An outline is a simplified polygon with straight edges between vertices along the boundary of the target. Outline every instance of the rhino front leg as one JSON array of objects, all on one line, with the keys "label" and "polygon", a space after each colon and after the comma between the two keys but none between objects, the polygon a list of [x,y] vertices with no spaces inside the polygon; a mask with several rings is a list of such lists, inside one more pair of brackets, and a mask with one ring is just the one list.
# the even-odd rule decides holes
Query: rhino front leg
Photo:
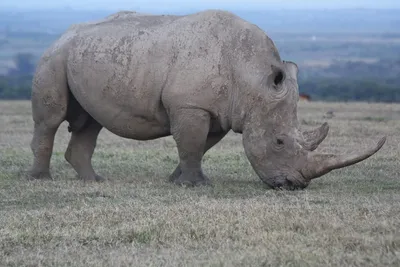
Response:
[{"label": "rhino front leg", "polygon": [[[210,149],[220,141],[224,138],[223,137],[228,133],[226,132],[222,132],[218,133],[209,133],[207,139],[203,155]],[[170,182],[174,182],[177,178],[178,179],[182,172],[179,163],[178,165],[170,176],[169,179]]]},{"label": "rhino front leg", "polygon": [[176,143],[180,160],[179,166],[180,166],[181,171],[180,175],[172,182],[178,185],[196,186],[197,185],[206,185],[210,184],[210,180],[205,176],[202,170],[201,163],[206,144],[210,123],[210,117],[209,113],[203,110],[195,109],[180,109],[182,110],[177,110],[171,113],[171,132]]},{"label": "rhino front leg", "polygon": [[104,180],[101,176],[97,175],[93,169],[91,161],[93,155],[97,140],[97,138],[102,128],[102,126],[92,118],[88,120],[90,120],[84,128],[79,131],[75,132],[73,130],[71,137],[68,147],[65,153],[65,158],[71,165],[75,170],[80,178],[81,178],[85,181],[102,181]]}]

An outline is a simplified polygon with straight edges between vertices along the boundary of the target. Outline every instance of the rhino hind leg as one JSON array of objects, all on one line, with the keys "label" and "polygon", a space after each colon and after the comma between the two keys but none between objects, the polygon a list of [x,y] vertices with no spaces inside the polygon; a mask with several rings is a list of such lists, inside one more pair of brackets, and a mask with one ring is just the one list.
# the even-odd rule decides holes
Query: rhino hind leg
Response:
[{"label": "rhino hind leg", "polygon": [[86,122],[83,127],[78,130],[72,130],[71,138],[65,153],[65,158],[71,165],[77,173],[79,177],[85,181],[96,181],[100,182],[105,180],[102,177],[96,174],[92,166],[91,160],[96,146],[97,138],[100,132],[103,127],[90,116]]},{"label": "rhino hind leg", "polygon": [[[218,133],[209,133],[207,139],[203,154],[203,155],[210,149],[223,139],[223,137],[228,133],[226,132],[222,132]],[[169,177],[169,181],[175,183],[176,180],[178,179],[182,172],[179,163],[178,165],[173,172]]]},{"label": "rhino hind leg", "polygon": [[32,82],[32,95],[31,99],[32,105],[32,115],[34,123],[34,128],[33,137],[30,144],[31,149],[33,153],[33,163],[30,169],[26,174],[28,179],[52,179],[50,172],[50,161],[53,150],[55,135],[59,127],[65,118],[68,104],[68,88],[65,76],[63,70],[55,71],[55,67],[49,62],[45,62],[39,66]]},{"label": "rhino hind leg", "polygon": [[211,184],[210,180],[203,172],[201,165],[202,159],[206,145],[210,124],[210,114],[204,110],[186,109],[181,110],[175,110],[170,114],[171,120],[171,132],[177,146],[180,162],[179,164],[181,172],[172,182],[178,185],[190,186],[207,185]]}]

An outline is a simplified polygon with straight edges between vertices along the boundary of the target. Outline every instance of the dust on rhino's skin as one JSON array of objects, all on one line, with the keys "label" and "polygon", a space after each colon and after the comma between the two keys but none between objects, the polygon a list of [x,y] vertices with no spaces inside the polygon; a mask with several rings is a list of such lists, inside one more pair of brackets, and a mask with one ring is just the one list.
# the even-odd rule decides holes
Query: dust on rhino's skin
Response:
[{"label": "dust on rhino's skin", "polygon": [[148,140],[172,135],[178,148],[180,163],[169,178],[173,183],[193,185],[209,183],[209,179],[203,174],[201,163],[204,153],[217,143],[231,130],[237,133],[242,133],[245,152],[252,166],[261,179],[271,187],[296,188],[305,188],[311,180],[335,169],[354,164],[367,158],[379,150],[385,142],[385,137],[373,148],[363,153],[345,156],[318,153],[314,151],[327,135],[329,127],[326,122],[315,130],[300,132],[297,116],[297,103],[299,96],[297,80],[298,68],[294,62],[282,61],[272,40],[259,28],[228,12],[212,10],[184,16],[160,15],[149,15],[132,12],[119,12],[100,21],[71,26],[42,56],[33,79],[32,106],[34,125],[34,134],[31,145],[35,160],[29,174],[31,178],[50,177],[49,168],[55,134],[60,124],[66,120],[72,133],[65,157],[83,180],[102,180],[92,168],[91,160],[99,132],[104,127],[119,136],[139,140]]}]

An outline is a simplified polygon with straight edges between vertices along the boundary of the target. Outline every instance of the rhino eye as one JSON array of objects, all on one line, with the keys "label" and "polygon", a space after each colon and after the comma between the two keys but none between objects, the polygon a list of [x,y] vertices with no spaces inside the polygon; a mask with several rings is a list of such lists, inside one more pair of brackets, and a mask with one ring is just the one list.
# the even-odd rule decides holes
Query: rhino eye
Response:
[{"label": "rhino eye", "polygon": [[275,77],[274,79],[274,83],[276,86],[280,84],[283,80],[284,77],[282,71],[279,71]]},{"label": "rhino eye", "polygon": [[283,139],[278,138],[277,141],[278,146],[279,145],[283,145],[284,143]]}]

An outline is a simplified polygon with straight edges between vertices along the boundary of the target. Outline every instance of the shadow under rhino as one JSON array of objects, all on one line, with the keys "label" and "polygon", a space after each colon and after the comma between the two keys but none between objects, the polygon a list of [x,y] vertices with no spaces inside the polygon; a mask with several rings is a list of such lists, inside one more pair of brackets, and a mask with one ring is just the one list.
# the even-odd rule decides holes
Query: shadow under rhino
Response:
[{"label": "shadow under rhino", "polygon": [[229,12],[214,10],[209,10],[183,16],[146,15],[134,12],[119,12],[102,20],[71,26],[43,55],[35,72],[32,89],[32,112],[34,123],[34,133],[31,146],[35,160],[29,174],[32,178],[50,177],[49,168],[55,134],[62,121],[69,121],[69,129],[72,133],[65,157],[81,178],[87,181],[100,181],[104,179],[93,171],[91,160],[98,135],[103,127],[121,137],[139,140],[149,140],[172,135],[177,145],[180,162],[168,180],[176,184],[198,185],[210,183],[201,166],[203,155],[231,130],[242,134],[245,153],[252,166],[262,181],[273,188],[299,189],[307,187],[311,181],[335,169],[346,167],[366,159],[378,151],[385,144],[386,137],[382,138],[377,145],[363,152],[346,155],[323,154],[314,151],[327,135],[329,128],[327,123],[312,131],[300,131],[297,115],[298,89],[298,66],[293,62],[282,60],[272,40],[258,27]]}]

